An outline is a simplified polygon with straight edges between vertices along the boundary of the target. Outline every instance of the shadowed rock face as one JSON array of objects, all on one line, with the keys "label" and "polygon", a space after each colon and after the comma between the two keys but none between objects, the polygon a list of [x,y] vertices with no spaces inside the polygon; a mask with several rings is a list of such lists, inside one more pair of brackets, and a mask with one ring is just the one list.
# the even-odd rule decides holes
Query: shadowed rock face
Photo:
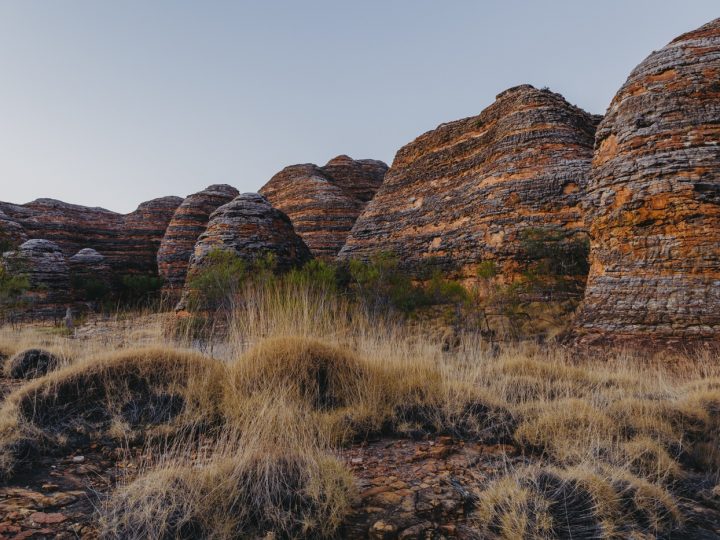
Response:
[{"label": "shadowed rock face", "polygon": [[157,254],[166,230],[176,210],[183,201],[181,198],[170,196],[156,199],[143,203],[133,212],[124,216],[122,224],[122,243],[116,252],[108,254],[111,264],[115,261],[132,272],[157,273]]},{"label": "shadowed rock face", "polygon": [[22,299],[26,313],[38,318],[59,318],[63,316],[70,301],[70,286],[69,271],[66,259],[61,249],[56,243],[41,239],[33,239],[25,242],[15,251],[6,252],[3,256],[3,265],[13,273],[26,275],[28,279],[30,288],[22,295]]},{"label": "shadowed rock face", "polygon": [[584,232],[579,204],[585,189],[590,165],[595,128],[599,119],[569,104],[558,94],[524,85],[501,93],[495,102],[478,116],[447,123],[419,137],[399,151],[380,189],[356,222],[338,257],[367,259],[372,253],[393,251],[409,271],[417,272],[429,258],[454,277],[469,278],[475,275],[478,263],[488,260],[494,262],[499,274],[507,281],[511,280],[518,267],[519,239],[524,230],[534,228],[546,229],[556,235],[581,237]]},{"label": "shadowed rock face", "polygon": [[588,187],[587,214],[591,237],[591,266],[585,297],[577,318],[578,332],[587,342],[601,336],[665,339],[720,338],[720,18],[702,27],[681,36],[662,49],[652,54],[635,69],[613,100],[605,118],[598,128],[591,180]]},{"label": "shadowed rock face", "polygon": [[27,240],[27,236],[21,225],[16,221],[8,216],[0,209],[0,253],[4,251],[14,249]]},{"label": "shadowed rock face", "polygon": [[267,255],[272,255],[279,270],[285,270],[304,263],[312,258],[309,249],[295,232],[289,218],[282,212],[272,207],[265,197],[255,193],[244,193],[217,209],[211,216],[206,230],[200,237],[194,248],[189,264],[188,277],[206,266],[208,254],[216,250],[233,252],[246,261],[253,262]]},{"label": "shadowed rock face", "polygon": [[119,214],[102,208],[93,208],[70,204],[51,199],[40,199],[24,205],[18,205],[0,202],[0,210],[13,225],[5,225],[0,215],[0,227],[4,230],[10,226],[22,231],[25,238],[36,239],[46,239],[56,243],[68,257],[87,247],[93,248],[102,254],[117,273],[154,273],[157,269],[156,256],[159,245],[169,221],[182,200],[177,197],[164,197],[141,204],[136,211],[126,215]]},{"label": "shadowed rock face", "polygon": [[228,185],[212,185],[199,192],[188,196],[176,210],[162,240],[157,256],[159,274],[164,280],[164,292],[170,292],[182,289],[187,272],[188,264],[196,242],[207,226],[210,214],[219,207],[229,202],[239,194],[236,189]]},{"label": "shadowed rock face", "polygon": [[312,164],[294,165],[286,168],[274,176],[259,192],[274,206],[288,215],[297,233],[305,241],[315,257],[334,258],[344,243],[358,216],[382,183],[387,167],[383,162],[372,160],[354,160],[347,156],[338,156],[322,168]]},{"label": "shadowed rock face", "polygon": [[80,301],[98,300],[112,289],[113,283],[112,269],[103,255],[91,248],[84,248],[68,259],[73,299]]}]

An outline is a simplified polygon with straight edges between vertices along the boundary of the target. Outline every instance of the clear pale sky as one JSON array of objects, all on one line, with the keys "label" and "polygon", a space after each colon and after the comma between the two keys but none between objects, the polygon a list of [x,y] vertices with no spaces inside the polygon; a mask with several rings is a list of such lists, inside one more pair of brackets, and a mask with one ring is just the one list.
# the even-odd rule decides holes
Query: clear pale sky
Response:
[{"label": "clear pale sky", "polygon": [[0,200],[23,203],[42,196],[127,212],[145,200],[164,195],[187,195],[213,183],[230,183],[242,191],[256,191],[276,172],[290,163],[323,163],[338,154],[391,161],[398,148],[440,123],[479,113],[503,89],[525,82],[560,92],[570,101],[594,113],[602,113],[635,64],[679,34],[720,16],[718,0],[498,0],[494,1],[414,0],[312,1],[54,0],[0,0]]}]

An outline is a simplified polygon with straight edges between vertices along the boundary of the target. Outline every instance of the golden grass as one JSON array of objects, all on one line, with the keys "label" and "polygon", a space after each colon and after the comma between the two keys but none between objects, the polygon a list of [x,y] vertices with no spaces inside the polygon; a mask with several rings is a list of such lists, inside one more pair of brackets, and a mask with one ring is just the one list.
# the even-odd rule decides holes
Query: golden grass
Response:
[{"label": "golden grass", "polygon": [[[690,473],[716,475],[720,469],[720,365],[710,353],[694,357],[637,358],[627,351],[579,359],[558,346],[509,345],[497,350],[473,336],[462,336],[456,349],[445,351],[436,331],[391,320],[375,320],[340,297],[281,284],[244,289],[227,333],[205,342],[153,330],[144,335],[155,348],[124,351],[133,341],[130,337],[76,339],[22,335],[22,345],[58,346],[74,363],[28,384],[9,396],[0,410],[0,467],[8,471],[29,444],[36,451],[50,451],[79,437],[109,437],[132,440],[153,431],[169,435],[140,476],[122,485],[103,509],[103,523],[108,537],[158,538],[180,534],[224,538],[275,532],[281,536],[332,536],[351,502],[352,480],[332,455],[341,447],[369,435],[424,436],[443,433],[466,439],[511,443],[536,466],[508,472],[485,489],[474,520],[478,529],[507,538],[527,537],[552,538],[569,525],[576,536],[621,537],[664,532],[681,521],[672,493],[675,481]],[[183,408],[161,422],[148,421],[142,412],[155,406],[148,395],[163,396],[158,403],[172,410],[173,396],[180,396]],[[278,497],[298,496],[288,512],[278,507]],[[177,348],[190,345],[212,352],[214,359]],[[122,350],[115,354],[97,354],[110,343]],[[99,411],[101,422],[88,421],[88,411]]]},{"label": "golden grass", "polygon": [[178,442],[147,467],[146,473],[119,488],[103,508],[101,523],[104,537],[131,539],[191,538],[229,539],[234,538],[262,538],[268,533],[285,538],[332,538],[349,509],[355,493],[354,481],[344,465],[330,453],[314,429],[308,411],[296,408],[281,396],[274,400],[258,401],[252,415],[246,418],[242,430],[227,428],[210,448]]},{"label": "golden grass", "polygon": [[6,474],[15,466],[14,456],[80,443],[92,439],[100,439],[121,432],[124,438],[132,439],[140,435],[149,427],[162,431],[191,430],[214,423],[220,416],[218,406],[221,396],[224,368],[220,363],[194,352],[163,348],[145,348],[114,353],[80,361],[28,383],[8,396],[0,409],[0,465]]},{"label": "golden grass", "polygon": [[532,466],[514,472],[494,482],[483,492],[477,511],[470,518],[479,530],[494,537],[510,540],[522,538],[546,539],[561,538],[629,538],[638,533],[656,536],[670,531],[680,523],[681,515],[674,501],[664,489],[627,473],[623,470],[606,467],[579,466],[567,469]]}]

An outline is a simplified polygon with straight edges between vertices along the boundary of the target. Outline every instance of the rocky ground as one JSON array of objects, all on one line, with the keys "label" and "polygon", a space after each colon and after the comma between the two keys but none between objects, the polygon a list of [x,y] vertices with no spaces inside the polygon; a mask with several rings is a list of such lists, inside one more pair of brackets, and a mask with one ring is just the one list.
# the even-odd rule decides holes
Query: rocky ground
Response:
[{"label": "rocky ground", "polygon": [[[480,538],[465,521],[483,489],[489,481],[509,468],[524,464],[528,459],[519,455],[512,446],[479,444],[440,437],[429,440],[385,439],[356,445],[343,452],[342,456],[357,478],[358,496],[341,532],[343,538],[403,539]],[[33,469],[13,479],[11,483],[0,487],[0,539],[48,538],[97,538],[98,532],[96,508],[116,482],[133,477],[145,457],[139,449],[125,450],[94,444],[65,455],[41,458]],[[682,501],[683,512],[688,517],[685,529],[670,537],[676,539],[720,539],[720,495],[688,479],[680,489],[693,496]]]}]

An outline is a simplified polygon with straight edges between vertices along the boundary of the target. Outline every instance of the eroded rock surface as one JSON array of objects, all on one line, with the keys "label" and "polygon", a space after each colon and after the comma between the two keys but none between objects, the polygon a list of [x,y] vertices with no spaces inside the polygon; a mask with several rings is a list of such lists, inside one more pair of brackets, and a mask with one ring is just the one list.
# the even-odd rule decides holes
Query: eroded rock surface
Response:
[{"label": "eroded rock surface", "polygon": [[58,318],[63,316],[70,301],[70,281],[68,264],[62,251],[56,243],[42,239],[32,239],[21,244],[17,250],[3,253],[2,263],[12,274],[27,276],[29,287],[18,299],[26,313],[38,318]]},{"label": "eroded rock surface", "polygon": [[498,276],[511,281],[518,268],[520,236],[528,229],[540,229],[550,235],[571,239],[585,235],[579,204],[585,190],[591,159],[595,128],[599,118],[569,104],[558,94],[525,85],[503,91],[492,105],[477,116],[447,123],[419,137],[399,151],[380,189],[356,222],[338,257],[368,259],[372,254],[384,251],[394,252],[409,271],[418,271],[429,258],[447,273],[460,278],[474,278],[479,263],[490,260],[496,265]]},{"label": "eroded rock surface", "polygon": [[158,268],[159,274],[164,280],[164,292],[171,293],[182,289],[186,277],[189,260],[196,242],[207,226],[210,214],[219,207],[229,202],[240,193],[233,187],[228,185],[212,185],[199,192],[188,196],[176,210],[165,232],[157,254]]},{"label": "eroded rock surface", "polygon": [[51,199],[39,199],[24,205],[0,203],[0,210],[6,219],[0,215],[0,229],[21,231],[25,238],[49,240],[57,244],[68,258],[84,248],[92,248],[103,254],[116,273],[157,272],[156,254],[168,223],[182,199],[175,197],[164,197],[141,204],[133,213],[124,215],[101,208],[94,208],[71,204]]},{"label": "eroded rock surface", "polygon": [[578,332],[584,341],[646,337],[665,340],[720,338],[720,18],[706,25],[679,37],[662,49],[652,54],[635,69],[613,100],[605,118],[598,128],[591,180],[588,189],[587,217],[591,236],[591,267],[584,301],[577,320]]},{"label": "eroded rock surface", "polygon": [[315,257],[334,258],[344,243],[358,216],[380,186],[388,166],[379,160],[355,160],[345,155],[334,158],[322,167],[311,164],[294,165],[287,167],[273,177],[260,191],[274,206],[288,215],[297,233],[307,244]]},{"label": "eroded rock surface", "polygon": [[218,208],[211,216],[206,230],[198,239],[189,262],[188,279],[211,263],[210,254],[216,251],[232,252],[249,264],[271,256],[276,268],[281,271],[301,265],[312,258],[310,251],[300,237],[296,234],[288,217],[282,212],[276,209],[261,195],[254,193],[246,193],[240,195],[228,203]]}]

